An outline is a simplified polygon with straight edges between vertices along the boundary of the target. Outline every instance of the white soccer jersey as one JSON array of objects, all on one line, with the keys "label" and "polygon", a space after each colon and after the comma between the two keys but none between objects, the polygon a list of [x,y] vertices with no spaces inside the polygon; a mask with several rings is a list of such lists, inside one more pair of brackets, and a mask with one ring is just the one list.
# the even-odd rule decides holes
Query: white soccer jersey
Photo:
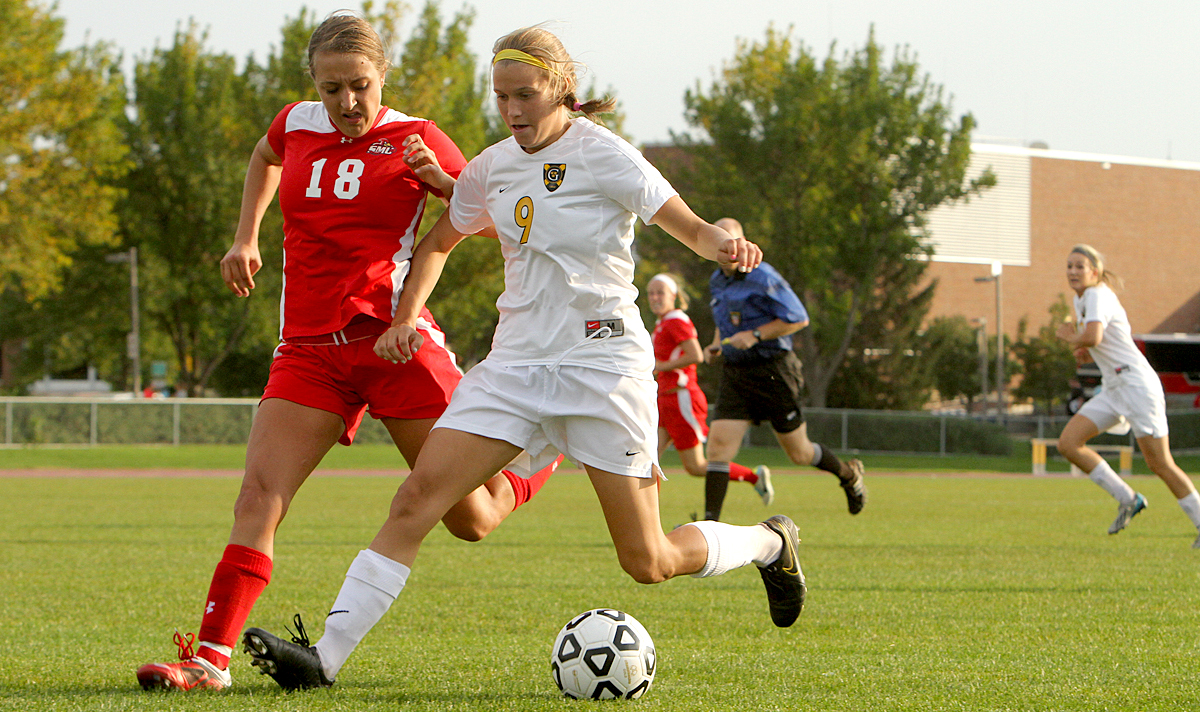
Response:
[{"label": "white soccer jersey", "polygon": [[1107,285],[1101,284],[1086,289],[1082,296],[1077,295],[1073,301],[1080,331],[1089,322],[1100,322],[1104,327],[1102,339],[1097,346],[1089,348],[1089,352],[1099,368],[1106,387],[1113,387],[1123,383],[1139,383],[1143,385],[1156,385],[1160,383],[1156,373],[1133,341],[1127,314],[1115,294]]},{"label": "white soccer jersey", "polygon": [[[570,364],[648,378],[653,368],[652,345],[637,308],[632,247],[635,215],[647,222],[677,192],[640,153],[620,137],[586,119],[577,117],[562,138],[534,154],[526,154],[511,137],[486,149],[468,164],[458,180],[448,213],[455,229],[470,235],[492,223],[496,226],[505,260],[505,290],[496,302],[500,317],[488,359],[515,364]],[[613,328],[613,337],[579,346],[588,333],[606,325]]]}]

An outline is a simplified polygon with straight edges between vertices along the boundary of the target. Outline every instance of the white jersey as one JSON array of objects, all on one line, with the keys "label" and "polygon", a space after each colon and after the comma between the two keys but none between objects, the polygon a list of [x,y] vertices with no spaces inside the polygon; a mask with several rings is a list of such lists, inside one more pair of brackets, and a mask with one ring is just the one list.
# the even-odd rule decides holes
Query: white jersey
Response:
[{"label": "white jersey", "polygon": [[1088,350],[1101,372],[1103,382],[1106,388],[1116,387],[1124,383],[1137,383],[1141,385],[1160,385],[1157,374],[1134,343],[1127,315],[1114,292],[1106,285],[1100,284],[1086,289],[1081,296],[1077,295],[1074,300],[1078,329],[1082,330],[1088,322],[1100,322],[1104,328],[1101,342]]},{"label": "white jersey", "polygon": [[[636,303],[632,249],[635,216],[646,222],[677,192],[640,153],[620,137],[586,119],[577,117],[561,138],[534,154],[527,154],[511,137],[486,149],[466,166],[458,180],[448,212],[453,228],[469,235],[493,223],[498,233],[505,262],[505,290],[496,302],[500,315],[488,360],[525,365],[554,364],[577,365],[650,379],[653,366],[652,346]],[[580,344],[587,336],[607,325],[612,329],[612,337]]]}]

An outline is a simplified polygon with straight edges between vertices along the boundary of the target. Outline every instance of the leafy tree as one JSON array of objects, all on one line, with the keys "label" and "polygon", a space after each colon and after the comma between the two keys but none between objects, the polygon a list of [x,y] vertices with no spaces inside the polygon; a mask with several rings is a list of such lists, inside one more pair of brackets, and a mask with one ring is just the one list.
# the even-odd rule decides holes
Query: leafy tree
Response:
[{"label": "leafy tree", "polygon": [[194,24],[176,34],[172,48],[156,50],[135,64],[135,116],[128,122],[126,138],[136,164],[127,181],[129,195],[122,209],[122,228],[128,242],[140,245],[144,273],[143,312],[148,323],[169,338],[181,388],[193,395],[203,391],[215,367],[236,348],[246,331],[266,328],[274,319],[274,308],[260,300],[234,300],[222,282],[217,265],[227,249],[238,220],[243,179],[248,156],[264,127],[248,125],[242,110],[247,98],[247,85],[237,73],[233,57],[204,51],[204,36]]},{"label": "leafy tree", "polygon": [[1058,300],[1049,308],[1050,320],[1040,327],[1034,335],[1028,335],[1028,319],[1024,317],[1018,323],[1017,338],[1010,348],[1022,375],[1019,385],[1013,391],[1015,398],[1031,399],[1042,408],[1043,412],[1049,413],[1056,402],[1064,402],[1071,392],[1069,382],[1076,374],[1075,358],[1066,343],[1055,336],[1056,329],[1069,317],[1070,308],[1060,293]]},{"label": "leafy tree", "polygon": [[114,245],[117,223],[112,210],[120,191],[111,183],[129,167],[116,123],[124,105],[124,85],[117,58],[105,44],[66,50],[59,48],[63,38],[63,20],[50,14],[53,9],[31,0],[0,1],[0,158],[0,290],[17,289],[29,300],[50,293],[60,286],[62,273],[72,265],[72,252],[81,245]]},{"label": "leafy tree", "polygon": [[[821,62],[789,36],[769,27],[764,42],[743,43],[707,92],[698,87],[686,93],[687,119],[704,137],[674,136],[684,156],[661,166],[681,187],[697,212],[712,220],[725,215],[740,218],[748,236],[764,248],[767,259],[789,280],[809,309],[812,324],[797,339],[812,405],[844,404],[851,394],[880,387],[884,391],[866,398],[875,408],[919,401],[923,384],[915,380],[902,354],[912,348],[935,285],[919,288],[925,272],[924,214],[941,203],[964,198],[995,182],[990,174],[964,184],[974,119],[968,114],[954,120],[941,88],[921,73],[908,49],[899,49],[889,66],[872,32],[862,49]],[[873,362],[872,369],[885,371],[867,382],[850,379],[835,391],[833,385],[851,353],[890,353],[893,358]],[[657,255],[676,248],[651,234],[646,250]],[[684,276],[706,281],[709,267],[692,262]],[[856,369],[855,378],[864,378],[866,369]]]},{"label": "leafy tree", "polygon": [[[977,330],[964,316],[934,318],[923,335],[922,360],[930,370],[933,384],[942,400],[965,398],[969,409],[975,398],[980,395],[982,388],[979,372],[980,353]],[[987,350],[982,355],[987,359]],[[987,360],[989,366],[993,361]]]}]

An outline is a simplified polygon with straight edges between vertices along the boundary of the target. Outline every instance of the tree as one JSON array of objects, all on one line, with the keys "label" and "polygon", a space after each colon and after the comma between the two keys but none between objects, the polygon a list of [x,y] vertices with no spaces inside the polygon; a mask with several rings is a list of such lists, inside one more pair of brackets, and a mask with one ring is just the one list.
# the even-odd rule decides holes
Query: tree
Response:
[{"label": "tree", "polygon": [[7,0],[0,4],[0,155],[0,289],[18,289],[29,300],[52,292],[61,285],[62,272],[72,266],[72,252],[80,246],[114,244],[117,224],[112,207],[120,192],[112,182],[129,167],[116,123],[124,105],[124,85],[116,57],[105,44],[69,50],[58,49],[63,39],[63,19],[55,17],[41,3],[30,0]]},{"label": "tree", "polygon": [[[933,320],[923,334],[922,360],[930,370],[933,384],[942,400],[965,398],[968,409],[975,398],[981,394],[982,386],[979,367],[981,354],[978,332],[964,316],[940,317]],[[982,356],[987,359],[986,344]],[[992,360],[986,360],[985,366],[990,364]]]},{"label": "tree", "polygon": [[247,84],[237,75],[234,58],[205,52],[203,35],[194,24],[176,33],[172,48],[156,50],[135,64],[135,115],[127,124],[126,138],[136,165],[127,180],[128,196],[122,207],[122,230],[128,243],[140,245],[145,288],[143,310],[147,323],[170,339],[180,387],[193,395],[203,391],[215,367],[235,349],[246,331],[265,327],[274,320],[274,309],[260,300],[236,300],[229,295],[216,266],[227,249],[237,223],[247,157],[264,127],[248,125],[241,108],[247,104]]},{"label": "tree", "polygon": [[[911,348],[936,285],[919,288],[930,250],[923,242],[926,212],[940,204],[966,197],[995,182],[990,174],[964,184],[974,120],[968,113],[953,121],[941,88],[920,73],[908,49],[899,49],[889,67],[871,31],[864,48],[836,59],[833,48],[824,63],[771,27],[762,43],[743,43],[706,93],[698,86],[685,95],[688,123],[703,132],[703,137],[674,136],[687,158],[664,167],[672,180],[687,188],[687,198],[698,213],[712,219],[726,215],[740,218],[749,237],[763,246],[767,259],[789,280],[807,306],[812,324],[796,340],[804,365],[810,403],[823,407],[848,354],[887,353],[895,357],[872,367],[886,369],[870,387],[887,385],[892,391],[870,402],[890,404],[917,400],[902,354]],[[839,387],[842,394],[862,391],[863,384],[852,382]],[[696,266],[684,275],[696,280],[710,267]],[[649,250],[662,252],[662,241],[651,236]]]},{"label": "tree", "polygon": [[1043,412],[1050,413],[1055,403],[1065,401],[1071,392],[1070,381],[1076,374],[1076,363],[1070,347],[1055,335],[1057,328],[1069,317],[1070,307],[1060,293],[1058,300],[1049,309],[1049,322],[1039,327],[1035,335],[1028,336],[1028,319],[1024,316],[1018,323],[1017,337],[1010,348],[1023,374],[1019,384],[1013,392],[1016,398],[1028,398],[1041,405]]}]

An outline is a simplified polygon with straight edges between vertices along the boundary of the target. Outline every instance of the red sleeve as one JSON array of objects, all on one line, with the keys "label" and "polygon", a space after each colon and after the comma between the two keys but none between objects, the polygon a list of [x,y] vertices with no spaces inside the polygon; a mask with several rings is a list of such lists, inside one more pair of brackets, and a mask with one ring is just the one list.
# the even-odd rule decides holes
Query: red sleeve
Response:
[{"label": "red sleeve", "polygon": [[669,319],[664,325],[664,331],[669,337],[673,345],[678,345],[690,339],[698,339],[698,334],[694,325],[690,320],[680,319]]},{"label": "red sleeve", "polygon": [[295,102],[284,107],[276,116],[268,130],[267,135],[267,139],[271,148],[281,160],[284,156],[286,141],[286,120],[291,111],[299,102]]},{"label": "red sleeve", "polygon": [[[429,120],[421,133],[422,138],[427,147],[433,151],[442,169],[449,175],[457,180],[467,162],[457,145],[433,122]],[[427,185],[430,192],[441,197],[441,192]]]}]

